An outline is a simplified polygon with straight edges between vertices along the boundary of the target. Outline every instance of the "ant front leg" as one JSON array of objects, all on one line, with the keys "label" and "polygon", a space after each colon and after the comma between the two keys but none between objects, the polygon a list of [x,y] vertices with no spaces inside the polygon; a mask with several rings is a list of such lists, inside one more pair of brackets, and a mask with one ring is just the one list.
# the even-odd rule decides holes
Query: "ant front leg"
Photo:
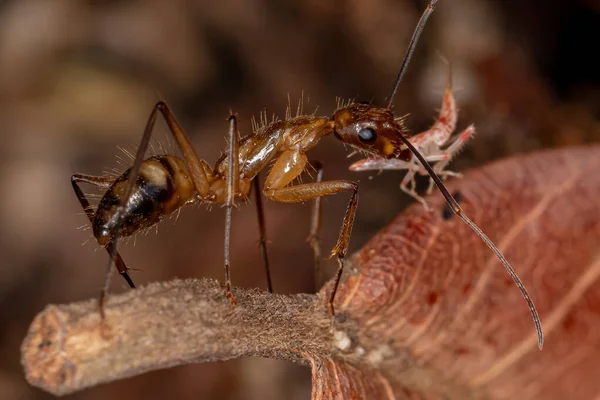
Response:
[{"label": "ant front leg", "polygon": [[267,198],[275,201],[287,203],[298,203],[345,191],[351,191],[352,195],[347,208],[337,242],[330,256],[337,256],[338,262],[338,269],[334,281],[334,285],[328,300],[327,305],[332,315],[334,315],[334,308],[333,304],[344,266],[344,260],[347,251],[358,202],[358,184],[351,181],[338,180],[295,185],[287,187],[294,179],[300,175],[307,165],[307,156],[298,149],[290,149],[283,152],[276,161],[271,170],[265,183],[264,193]]},{"label": "ant front leg", "polygon": [[[83,209],[91,224],[93,224],[95,213],[87,198],[81,189],[78,183],[85,183],[92,184],[102,189],[108,189],[113,181],[109,178],[101,177],[79,174],[74,174],[71,178],[72,186],[77,197]],[[116,268],[131,288],[136,288],[128,273],[128,268],[119,253],[113,247],[112,242],[104,246],[109,255],[115,254],[113,258]],[[101,316],[104,316],[103,304],[107,293],[108,285],[105,278],[105,282],[100,297],[99,304]]]}]

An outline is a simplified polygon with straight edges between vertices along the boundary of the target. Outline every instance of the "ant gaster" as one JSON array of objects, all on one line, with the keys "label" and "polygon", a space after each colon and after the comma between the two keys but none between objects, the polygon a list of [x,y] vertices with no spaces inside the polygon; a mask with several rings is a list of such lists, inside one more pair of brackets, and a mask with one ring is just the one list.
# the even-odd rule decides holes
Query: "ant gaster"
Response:
[{"label": "ant gaster", "polygon": [[[351,197],[343,219],[341,230],[330,256],[337,256],[338,267],[327,305],[333,316],[335,295],[342,274],[358,201],[358,186],[356,182],[345,180],[321,181],[321,167],[317,163],[317,181],[310,183],[290,185],[309,165],[306,152],[314,147],[322,137],[333,133],[341,141],[373,156],[408,159],[411,153],[420,161],[442,193],[453,211],[469,225],[494,252],[507,269],[528,302],[538,333],[538,344],[541,349],[543,338],[538,314],[523,285],[501,253],[480,229],[467,217],[422,155],[408,140],[401,119],[395,117],[391,110],[395,94],[404,75],[419,37],[438,0],[430,0],[415,29],[386,107],[382,108],[360,103],[351,104],[337,110],[331,118],[308,115],[287,116],[285,120],[262,125],[251,135],[239,141],[236,116],[231,113],[229,118],[228,151],[217,162],[214,169],[198,157],[186,134],[175,118],[167,104],[161,101],[156,104],[148,120],[133,166],[116,179],[78,174],[71,176],[73,188],[92,225],[94,235],[110,254],[106,276],[100,299],[100,313],[104,316],[103,302],[109,286],[112,261],[131,287],[135,287],[128,274],[126,265],[117,251],[117,240],[155,224],[184,205],[203,203],[223,203],[226,208],[225,239],[225,295],[234,304],[238,304],[231,292],[229,253],[232,209],[236,199],[246,199],[253,184],[258,199],[260,195],[257,175],[275,159],[264,183],[263,194],[271,200],[288,203],[296,203],[315,199],[318,207],[319,198],[341,192],[351,192]],[[162,115],[182,152],[184,160],[167,154],[144,159],[158,112]],[[78,183],[90,183],[107,191],[94,212]],[[310,241],[317,259],[320,252],[317,236],[320,220],[318,210],[313,213]],[[264,252],[264,220],[259,206],[259,219]]]}]

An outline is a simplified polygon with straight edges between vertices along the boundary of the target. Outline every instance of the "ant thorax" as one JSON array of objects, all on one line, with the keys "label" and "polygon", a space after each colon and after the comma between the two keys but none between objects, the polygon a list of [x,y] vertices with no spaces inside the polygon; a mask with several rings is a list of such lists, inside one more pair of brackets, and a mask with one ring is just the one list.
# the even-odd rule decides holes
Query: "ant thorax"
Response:
[{"label": "ant thorax", "polygon": [[[333,125],[329,118],[310,115],[302,115],[282,120],[277,120],[256,128],[254,133],[241,139],[238,152],[239,174],[240,179],[252,179],[267,166],[270,161],[279,153],[291,149],[304,153],[316,146],[321,137],[328,135],[333,131]],[[217,162],[214,168],[215,176],[226,177],[228,169],[227,152]]]}]

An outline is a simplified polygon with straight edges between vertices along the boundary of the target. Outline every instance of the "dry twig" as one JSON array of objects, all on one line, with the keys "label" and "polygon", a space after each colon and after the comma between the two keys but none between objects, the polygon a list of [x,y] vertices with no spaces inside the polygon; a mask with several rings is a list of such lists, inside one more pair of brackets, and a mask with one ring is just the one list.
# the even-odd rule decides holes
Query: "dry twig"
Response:
[{"label": "dry twig", "polygon": [[164,283],[154,283],[143,288],[110,298],[106,308],[106,321],[101,321],[96,301],[88,301],[66,305],[50,305],[36,317],[22,346],[22,360],[29,382],[54,394],[62,395],[95,385],[157,369],[190,363],[232,359],[244,356],[260,356],[306,362],[306,358],[327,354],[332,336],[330,332],[331,322],[322,301],[315,295],[280,296],[254,290],[235,289],[241,305],[233,307],[223,295],[223,288],[214,280],[175,280]]}]

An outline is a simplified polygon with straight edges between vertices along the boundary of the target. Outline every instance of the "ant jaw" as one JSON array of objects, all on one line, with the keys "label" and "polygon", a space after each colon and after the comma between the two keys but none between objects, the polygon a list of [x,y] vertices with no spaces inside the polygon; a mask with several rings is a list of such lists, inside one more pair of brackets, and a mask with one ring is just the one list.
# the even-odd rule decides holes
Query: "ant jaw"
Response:
[{"label": "ant jaw", "polygon": [[413,155],[409,148],[401,148],[404,146],[390,143],[390,146],[393,146],[393,152],[387,155],[380,152],[372,152],[355,146],[351,146],[356,149],[351,155],[361,153],[367,156],[368,158],[356,162],[349,167],[350,170],[355,171],[363,171],[375,169],[372,165],[380,165],[383,161],[381,160],[388,160],[397,159],[406,162],[411,161]]},{"label": "ant jaw", "polygon": [[399,159],[403,161],[410,161],[413,155],[410,149],[406,148],[404,149],[400,149],[399,151],[395,153],[393,158],[395,158]]}]

